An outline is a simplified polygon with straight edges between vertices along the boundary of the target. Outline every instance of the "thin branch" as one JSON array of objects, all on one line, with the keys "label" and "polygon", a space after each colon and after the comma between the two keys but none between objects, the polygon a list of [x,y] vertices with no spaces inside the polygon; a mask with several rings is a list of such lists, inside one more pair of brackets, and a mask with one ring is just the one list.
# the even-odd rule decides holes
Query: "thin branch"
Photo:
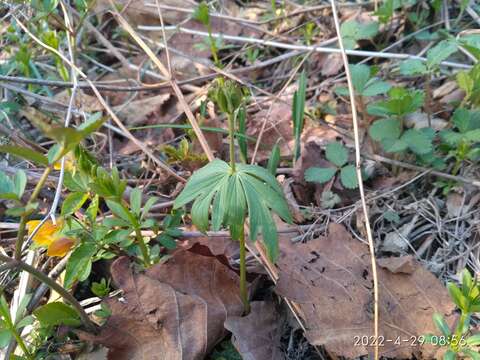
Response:
[{"label": "thin branch", "polygon": [[[341,48],[332,48],[326,47],[289,44],[275,41],[266,40],[249,37],[234,36],[221,33],[211,33],[212,37],[227,40],[244,43],[252,43],[267,46],[291,50],[311,51],[323,53],[337,53],[341,54]],[[345,50],[345,54],[355,56],[394,59],[402,60],[411,59],[417,59],[425,62],[428,60],[424,57],[414,55],[393,53],[358,50]],[[210,35],[206,32],[200,31],[182,27],[169,26],[164,28],[166,30],[170,30],[207,37]],[[454,68],[465,69],[470,69],[472,66],[454,62],[444,61],[439,64],[441,65]],[[144,26],[142,25],[137,28],[146,31],[157,31],[161,30],[161,27],[155,26]]]},{"label": "thin branch", "polygon": [[[347,79],[352,115],[353,129],[354,133],[355,155],[355,160],[358,183],[364,217],[365,225],[370,253],[373,282],[374,304],[374,339],[378,339],[379,331],[379,311],[378,307],[379,295],[378,281],[375,254],[375,250],[367,205],[363,185],[363,179],[361,166],[360,143],[359,126],[355,102],[355,95],[349,67],[347,55],[344,48],[340,30],[340,26],[337,11],[335,4],[335,0],[330,0],[333,14],[334,21],[341,53]],[[374,359],[379,360],[379,346],[378,341],[375,341]]]},{"label": "thin branch", "polygon": [[97,327],[88,316],[85,312],[83,308],[73,295],[72,295],[64,288],[59,284],[50,278],[44,273],[29,265],[20,260],[16,260],[4,255],[0,254],[0,261],[4,263],[28,272],[42,282],[46,284],[53,290],[60,294],[64,299],[66,301],[72,305],[77,311],[85,327],[91,331],[95,332]]}]

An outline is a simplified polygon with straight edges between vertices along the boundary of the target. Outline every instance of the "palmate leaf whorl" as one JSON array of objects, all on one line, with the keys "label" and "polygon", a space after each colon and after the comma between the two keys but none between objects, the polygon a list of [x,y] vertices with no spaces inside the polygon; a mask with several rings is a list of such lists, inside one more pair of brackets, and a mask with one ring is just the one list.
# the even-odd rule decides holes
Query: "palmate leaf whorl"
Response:
[{"label": "palmate leaf whorl", "polygon": [[278,236],[275,223],[272,217],[271,210],[288,223],[293,222],[281,188],[272,174],[263,168],[255,165],[236,164],[235,173],[226,162],[216,159],[211,162],[196,172],[191,176],[184,189],[174,202],[174,208],[179,208],[193,201],[191,212],[192,220],[196,227],[203,232],[208,231],[211,212],[211,226],[214,231],[218,231],[223,227],[229,228],[233,238],[237,240],[248,216],[250,223],[250,240],[255,241],[259,232],[261,233],[269,258],[274,262],[278,255]]}]

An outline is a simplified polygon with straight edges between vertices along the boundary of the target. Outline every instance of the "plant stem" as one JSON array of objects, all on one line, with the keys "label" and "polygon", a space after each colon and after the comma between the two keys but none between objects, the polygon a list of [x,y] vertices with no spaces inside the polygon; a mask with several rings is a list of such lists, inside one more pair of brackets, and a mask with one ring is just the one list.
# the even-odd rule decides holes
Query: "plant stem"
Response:
[{"label": "plant stem", "polygon": [[229,131],[229,142],[230,160],[230,164],[233,174],[236,170],[235,163],[235,149],[234,142],[235,144],[234,133],[234,118],[233,114],[227,114]]},{"label": "plant stem", "polygon": [[425,109],[427,114],[428,120],[428,127],[432,127],[432,111],[431,107],[432,99],[432,94],[430,80],[431,82],[431,73],[426,74],[425,83]]},{"label": "plant stem", "polygon": [[136,225],[135,230],[136,238],[139,246],[142,253],[143,258],[145,267],[149,267],[151,263],[149,254],[147,246],[144,240],[139,227],[137,226]]},{"label": "plant stem", "polygon": [[241,232],[239,237],[240,247],[240,296],[243,302],[245,315],[247,315],[250,311],[250,306],[248,298],[247,286],[246,279],[246,252],[245,239],[244,228],[242,225]]},{"label": "plant stem", "polygon": [[460,318],[455,331],[455,335],[457,343],[453,345],[454,350],[459,350],[459,346],[461,337],[463,333],[463,330],[465,322],[468,316],[468,313],[467,313],[462,310],[461,313]]},{"label": "plant stem", "polygon": [[39,280],[47,285],[52,289],[61,295],[63,299],[72,305],[77,311],[83,323],[88,330],[92,331],[96,331],[96,326],[90,319],[79,302],[75,298],[72,294],[69,293],[66,289],[42,272],[20,260],[10,258],[10,257],[0,254],[0,261],[7,263],[12,263],[16,267],[28,272]]},{"label": "plant stem", "polygon": [[134,228],[136,240],[141,251],[145,267],[149,267],[151,263],[149,254],[147,246],[145,242],[144,241],[142,234],[141,235],[140,225],[134,215],[132,215],[132,214],[127,207],[122,204],[122,200],[118,199],[118,203],[122,206],[124,210],[128,215],[130,219],[130,221]]},{"label": "plant stem", "polygon": [[19,345],[27,359],[31,360],[35,359],[34,358],[29,351],[23,340],[23,339],[15,328],[13,324],[12,325],[11,332],[12,332],[18,345]]},{"label": "plant stem", "polygon": [[[22,254],[22,249],[24,241],[27,220],[29,216],[33,211],[32,209],[25,211],[20,220],[19,229],[17,235],[17,239],[15,245],[15,259],[20,261]],[[49,166],[45,168],[45,169],[42,175],[34,189],[26,205],[27,209],[36,200],[53,167]]]}]

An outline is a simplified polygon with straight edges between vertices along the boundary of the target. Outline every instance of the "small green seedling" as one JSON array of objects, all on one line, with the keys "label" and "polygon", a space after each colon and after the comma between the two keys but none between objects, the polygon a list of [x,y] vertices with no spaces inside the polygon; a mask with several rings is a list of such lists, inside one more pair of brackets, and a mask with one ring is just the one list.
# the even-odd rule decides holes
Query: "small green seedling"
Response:
[{"label": "small green seedling", "polygon": [[463,162],[467,160],[476,161],[480,160],[480,112],[476,111],[468,110],[464,108],[458,108],[454,113],[452,119],[454,129],[440,131],[440,137],[443,143],[441,149],[446,150],[448,158],[455,158],[455,163],[454,167],[451,174],[456,175],[460,169]]},{"label": "small green seedling", "polygon": [[91,290],[93,294],[101,298],[106,297],[110,292],[110,280],[106,280],[105,278],[102,278],[100,282],[93,282],[91,286]]},{"label": "small green seedling", "polygon": [[[366,122],[369,122],[365,107],[366,102],[365,98],[387,93],[391,89],[391,85],[375,76],[376,72],[376,68],[363,64],[356,64],[354,65],[350,65],[350,72],[355,95],[357,100],[359,112],[363,115]],[[342,86],[335,89],[335,92],[339,95],[344,96],[348,96],[349,92],[347,87]]]},{"label": "small green seedling", "polygon": [[[358,187],[358,181],[355,166],[351,164],[348,164],[348,150],[341,143],[335,142],[327,145],[325,152],[327,160],[336,166],[323,168],[319,167],[312,167],[306,170],[304,175],[307,182],[312,182],[325,183],[329,181],[339,172],[340,174],[340,181],[345,188],[354,189]],[[336,198],[334,197],[327,203],[331,204],[331,200]]]},{"label": "small green seedling", "polygon": [[240,242],[240,294],[245,307],[245,312],[249,312],[249,306],[246,282],[246,251],[244,231],[245,223],[248,217],[250,224],[250,240],[255,241],[260,231],[268,254],[271,261],[275,261],[278,255],[278,237],[275,223],[271,215],[271,211],[279,215],[284,221],[291,223],[292,219],[281,188],[272,174],[264,168],[254,165],[247,165],[235,162],[235,121],[244,99],[244,91],[235,83],[229,80],[219,79],[210,93],[211,98],[222,112],[226,114],[229,124],[230,163],[215,159],[192,175],[180,195],[175,199],[174,209],[180,208],[193,201],[191,212],[192,221],[200,231],[205,232],[211,227],[215,232],[223,227],[228,228],[232,239]]},{"label": "small green seedling", "polygon": [[404,130],[404,120],[406,115],[415,111],[422,106],[424,99],[424,95],[422,91],[411,91],[401,88],[392,88],[389,92],[390,99],[371,104],[367,107],[367,111],[372,115],[383,117],[383,118],[374,122],[369,129],[369,134],[372,139],[381,143],[385,151],[389,153],[397,153],[409,150],[415,154],[429,159],[432,163],[437,160],[433,155],[431,159],[427,157],[433,153],[433,141],[435,134],[434,130],[428,127],[420,129],[412,129]]},{"label": "small green seedling", "polygon": [[476,360],[480,360],[480,354],[477,349],[480,344],[480,334],[471,334],[471,319],[473,314],[480,312],[480,287],[477,279],[473,279],[469,271],[465,269],[462,274],[462,283],[460,288],[452,282],[447,284],[448,291],[453,301],[460,311],[460,316],[453,332],[441,314],[434,314],[433,319],[436,326],[442,335],[434,335],[430,334],[425,337],[425,342],[438,346],[442,346],[446,347],[446,352],[443,358],[449,360],[462,359],[466,358]]},{"label": "small green seedling", "polygon": [[418,59],[410,59],[403,62],[400,66],[400,72],[404,75],[419,75],[424,76],[425,80],[424,82],[425,98],[425,110],[428,116],[429,125],[431,128],[431,124],[432,108],[431,110],[432,96],[431,81],[432,75],[440,69],[440,63],[448,58],[448,57],[457,52],[458,48],[457,44],[455,40],[442,40],[427,52],[427,61],[425,62]]},{"label": "small green seedling", "polygon": [[214,59],[215,66],[221,67],[221,63],[218,56],[218,50],[217,41],[213,38],[212,33],[212,27],[211,22],[208,5],[205,1],[202,1],[197,7],[193,13],[192,18],[200,22],[207,28],[210,46],[211,53]]},{"label": "small green seedling", "polygon": [[294,164],[298,159],[300,155],[301,147],[301,135],[303,130],[305,109],[306,89],[307,80],[305,71],[301,72],[298,83],[298,88],[295,92],[293,98],[292,109],[293,131],[294,141],[293,160]]},{"label": "small green seedling", "polygon": [[471,106],[476,107],[480,106],[480,63],[474,66],[473,68],[468,71],[461,71],[457,74],[456,79],[458,84],[461,89],[465,91],[465,96],[462,101],[462,105],[470,104]]}]

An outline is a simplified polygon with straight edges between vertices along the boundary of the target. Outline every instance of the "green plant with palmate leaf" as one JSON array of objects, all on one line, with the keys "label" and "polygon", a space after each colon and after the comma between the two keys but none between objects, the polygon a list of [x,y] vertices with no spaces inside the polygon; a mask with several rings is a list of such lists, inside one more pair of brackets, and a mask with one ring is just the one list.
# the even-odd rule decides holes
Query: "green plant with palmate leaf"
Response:
[{"label": "green plant with palmate leaf", "polygon": [[230,80],[218,79],[210,93],[210,97],[222,112],[226,114],[229,124],[230,164],[217,158],[194,173],[190,178],[180,195],[175,200],[173,208],[177,209],[193,201],[191,212],[192,223],[201,231],[206,232],[211,227],[215,232],[224,227],[228,229],[233,240],[240,241],[240,294],[245,308],[245,312],[249,312],[249,306],[246,281],[246,265],[245,261],[246,251],[244,228],[247,217],[250,223],[249,239],[255,241],[259,232],[262,234],[263,242],[270,260],[275,262],[279,251],[277,230],[271,212],[278,214],[284,221],[291,223],[292,219],[281,188],[272,174],[267,170],[259,166],[236,163],[235,158],[235,122],[244,100],[244,93],[238,85]]},{"label": "green plant with palmate leaf", "polygon": [[451,282],[447,284],[448,291],[453,301],[460,311],[460,315],[453,332],[442,315],[437,313],[432,317],[436,326],[442,335],[437,335],[429,334],[425,336],[425,343],[429,343],[438,346],[442,346],[446,347],[446,351],[444,355],[445,360],[466,359],[480,360],[480,354],[478,351],[480,344],[480,333],[475,334],[471,334],[471,319],[473,314],[480,312],[480,285],[477,279],[472,277],[469,271],[465,269],[462,274],[462,283],[460,287]]}]

